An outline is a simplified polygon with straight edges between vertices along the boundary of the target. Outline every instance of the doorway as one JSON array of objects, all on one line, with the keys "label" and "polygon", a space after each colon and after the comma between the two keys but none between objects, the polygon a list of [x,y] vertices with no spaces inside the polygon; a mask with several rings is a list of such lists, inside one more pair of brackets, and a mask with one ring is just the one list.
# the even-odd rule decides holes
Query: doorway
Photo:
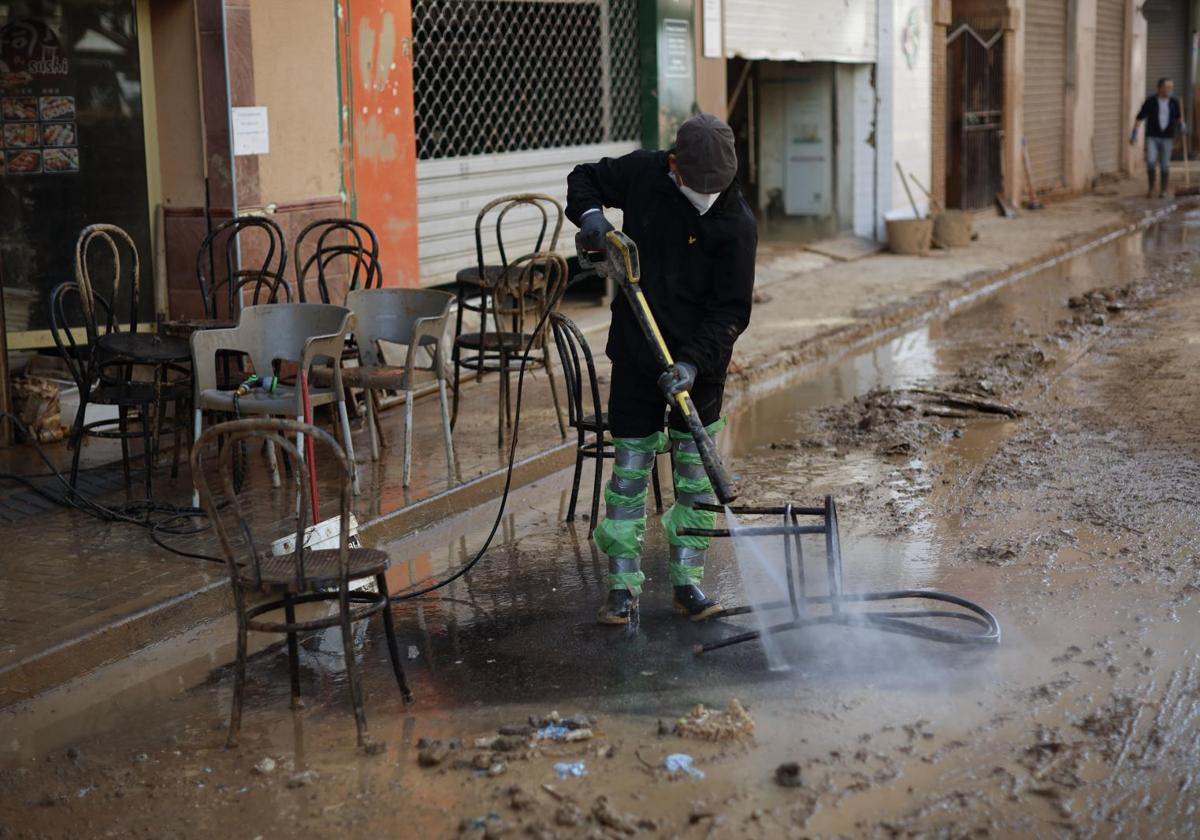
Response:
[{"label": "doorway", "polygon": [[1001,164],[1003,131],[1004,61],[1003,29],[982,33],[969,24],[961,23],[947,35],[947,119],[946,196],[948,206],[963,209],[977,209],[989,206],[1003,187]]}]

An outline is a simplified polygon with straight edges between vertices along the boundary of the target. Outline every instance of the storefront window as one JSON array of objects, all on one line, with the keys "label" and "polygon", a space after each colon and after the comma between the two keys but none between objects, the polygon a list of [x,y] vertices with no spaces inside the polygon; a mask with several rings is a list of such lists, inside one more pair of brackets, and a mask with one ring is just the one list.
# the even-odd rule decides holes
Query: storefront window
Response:
[{"label": "storefront window", "polygon": [[[153,282],[137,20],[135,0],[88,0],[0,2],[0,251],[3,257],[6,311],[9,335],[49,329],[49,299],[55,286],[74,277],[74,243],[79,232],[85,225],[103,222],[122,226],[136,241],[141,259],[141,315],[148,318],[153,311]],[[97,278],[97,292],[111,296],[111,278]],[[128,299],[123,292],[117,312],[124,321]]]}]

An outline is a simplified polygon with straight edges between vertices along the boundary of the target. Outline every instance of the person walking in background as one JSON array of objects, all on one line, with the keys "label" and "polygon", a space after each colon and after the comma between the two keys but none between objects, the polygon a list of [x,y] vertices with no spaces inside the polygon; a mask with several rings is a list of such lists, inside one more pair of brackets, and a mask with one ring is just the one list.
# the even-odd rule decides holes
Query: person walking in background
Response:
[{"label": "person walking in background", "polygon": [[1176,132],[1185,129],[1180,103],[1173,95],[1173,80],[1165,77],[1159,79],[1156,86],[1156,93],[1146,98],[1138,113],[1130,138],[1131,145],[1136,144],[1138,123],[1146,122],[1145,159],[1147,167],[1148,187],[1147,198],[1154,196],[1156,166],[1161,174],[1158,194],[1160,198],[1165,196],[1168,188],[1170,163]]}]

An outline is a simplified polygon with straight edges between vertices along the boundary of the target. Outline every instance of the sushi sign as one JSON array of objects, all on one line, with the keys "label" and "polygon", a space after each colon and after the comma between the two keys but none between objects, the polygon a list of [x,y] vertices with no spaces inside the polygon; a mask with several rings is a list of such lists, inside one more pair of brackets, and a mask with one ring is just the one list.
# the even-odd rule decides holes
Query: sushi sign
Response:
[{"label": "sushi sign", "polygon": [[14,76],[24,74],[34,77],[68,76],[69,70],[69,61],[56,33],[43,20],[25,19],[0,28],[0,71]]}]

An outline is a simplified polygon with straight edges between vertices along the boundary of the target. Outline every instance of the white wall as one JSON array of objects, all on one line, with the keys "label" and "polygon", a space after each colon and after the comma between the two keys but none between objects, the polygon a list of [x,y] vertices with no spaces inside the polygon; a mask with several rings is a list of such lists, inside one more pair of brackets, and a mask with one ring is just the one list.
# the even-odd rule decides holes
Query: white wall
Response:
[{"label": "white wall", "polygon": [[875,130],[876,106],[875,90],[871,83],[873,65],[860,64],[848,66],[853,76],[851,84],[853,124],[849,130],[852,135],[851,168],[853,205],[852,210],[852,229],[855,235],[869,238],[873,236],[875,220],[875,179],[876,151],[870,140]]},{"label": "white wall", "polygon": [[[879,0],[877,92],[879,99],[877,136],[879,158],[876,179],[878,213],[876,220],[876,236],[882,240],[886,235],[883,219],[883,212],[910,206],[895,165],[897,161],[926,188],[931,186],[932,58],[931,40],[932,32],[931,0]],[[916,45],[914,63],[910,68],[902,43],[911,39]],[[922,211],[927,203],[919,190],[913,185],[914,197]]]},{"label": "white wall", "polygon": [[876,0],[725,0],[725,53],[727,57],[779,60],[865,62],[874,61],[876,50]]}]

